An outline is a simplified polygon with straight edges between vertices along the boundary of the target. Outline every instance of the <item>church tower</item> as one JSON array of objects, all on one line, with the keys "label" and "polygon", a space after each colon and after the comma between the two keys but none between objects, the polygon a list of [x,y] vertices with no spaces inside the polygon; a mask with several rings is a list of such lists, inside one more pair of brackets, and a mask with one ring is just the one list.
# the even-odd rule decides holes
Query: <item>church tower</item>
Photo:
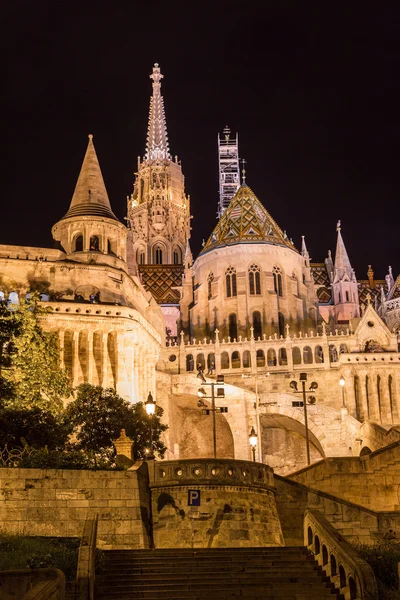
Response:
[{"label": "church tower", "polygon": [[334,314],[336,321],[348,321],[352,318],[358,318],[360,314],[357,280],[354,271],[351,266],[341,233],[341,224],[339,220],[337,227],[337,241],[334,266],[332,285],[332,295],[334,306]]},{"label": "church tower", "polygon": [[163,76],[156,62],[151,75],[153,92],[150,103],[146,150],[144,159],[139,158],[133,192],[127,201],[127,220],[130,230],[128,238],[128,264],[130,273],[139,275],[145,287],[163,307],[167,327],[175,334],[176,327],[175,322],[178,316],[179,292],[176,288],[182,285],[183,264],[188,240],[190,236],[190,198],[185,195],[184,176],[176,155],[173,161],[169,147],[163,97],[161,93],[161,81]]}]

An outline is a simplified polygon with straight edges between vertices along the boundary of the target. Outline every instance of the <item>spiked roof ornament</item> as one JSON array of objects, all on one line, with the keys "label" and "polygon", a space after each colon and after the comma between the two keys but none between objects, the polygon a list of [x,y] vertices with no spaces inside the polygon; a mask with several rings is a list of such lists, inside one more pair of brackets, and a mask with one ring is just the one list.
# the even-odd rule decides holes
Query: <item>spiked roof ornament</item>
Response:
[{"label": "spiked roof ornament", "polygon": [[335,272],[335,279],[342,280],[344,276],[347,276],[349,280],[353,280],[355,278],[354,274],[344,243],[341,233],[341,221],[339,220],[337,224],[337,241],[334,266]]},{"label": "spiked roof ornament", "polygon": [[148,129],[146,149],[145,156],[146,160],[162,160],[166,159],[171,160],[169,148],[163,96],[161,94],[161,80],[164,76],[161,73],[158,63],[155,63],[150,77],[152,80],[153,93],[150,102]]},{"label": "spiked roof ornament", "polygon": [[99,216],[119,221],[112,211],[95,149],[93,142],[93,135],[89,134],[89,140],[86,152],[68,212],[66,214],[63,219],[82,216]]}]

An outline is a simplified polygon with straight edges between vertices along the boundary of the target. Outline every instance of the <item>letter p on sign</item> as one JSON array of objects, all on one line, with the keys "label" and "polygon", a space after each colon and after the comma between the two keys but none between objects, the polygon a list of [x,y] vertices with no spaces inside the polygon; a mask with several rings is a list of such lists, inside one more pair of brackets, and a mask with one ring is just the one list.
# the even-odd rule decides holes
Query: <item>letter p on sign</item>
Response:
[{"label": "letter p on sign", "polygon": [[196,490],[190,489],[188,491],[188,506],[200,506],[200,490]]}]

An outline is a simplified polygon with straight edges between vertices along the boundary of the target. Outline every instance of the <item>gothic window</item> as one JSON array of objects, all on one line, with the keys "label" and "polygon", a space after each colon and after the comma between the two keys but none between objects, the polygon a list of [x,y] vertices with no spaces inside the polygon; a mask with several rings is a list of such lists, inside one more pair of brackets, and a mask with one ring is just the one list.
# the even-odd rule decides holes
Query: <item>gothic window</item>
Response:
[{"label": "gothic window", "polygon": [[175,248],[173,255],[173,260],[175,265],[178,265],[182,263],[182,254],[180,248]]},{"label": "gothic window", "polygon": [[231,339],[231,341],[238,338],[237,333],[237,318],[235,313],[231,313],[228,320],[229,322],[229,336]]},{"label": "gothic window", "polygon": [[214,279],[214,276],[212,272],[210,272],[207,279],[207,283],[208,299],[209,301],[212,297],[212,283]]},{"label": "gothic window", "polygon": [[282,275],[282,271],[280,267],[278,266],[274,266],[273,268],[274,286],[274,290],[277,295],[281,297],[283,296],[283,288]]},{"label": "gothic window", "polygon": [[76,252],[83,251],[83,237],[80,233],[75,239],[75,246],[74,251]]},{"label": "gothic window", "polygon": [[252,264],[249,269],[249,285],[250,295],[261,295],[261,275],[260,268],[257,264]]},{"label": "gothic window", "polygon": [[137,251],[137,264],[140,265],[144,265],[145,263],[145,252],[143,248],[139,248]]},{"label": "gothic window", "polygon": [[100,250],[100,246],[99,237],[97,236],[91,236],[90,239],[90,243],[89,250],[92,251],[98,251]]},{"label": "gothic window", "polygon": [[262,328],[261,313],[258,311],[254,311],[252,316],[253,320],[253,330],[254,328],[253,334],[255,339],[261,338],[262,336]]},{"label": "gothic window", "polygon": [[162,249],[160,246],[156,246],[154,249],[154,263],[157,264],[163,264],[163,254]]},{"label": "gothic window", "polygon": [[226,293],[227,297],[236,297],[237,295],[236,271],[234,267],[228,267],[226,271]]},{"label": "gothic window", "polygon": [[285,322],[283,314],[279,312],[278,315],[278,332],[279,336],[284,336],[285,326]]}]

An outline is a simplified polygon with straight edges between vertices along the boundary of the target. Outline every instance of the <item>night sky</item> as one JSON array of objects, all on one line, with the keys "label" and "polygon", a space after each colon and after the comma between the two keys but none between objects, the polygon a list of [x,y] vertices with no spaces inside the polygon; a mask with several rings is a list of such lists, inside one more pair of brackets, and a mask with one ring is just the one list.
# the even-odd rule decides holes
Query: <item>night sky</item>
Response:
[{"label": "night sky", "polygon": [[372,264],[376,278],[383,278],[390,263],[396,276],[400,270],[398,225],[400,142],[400,22],[390,3],[371,4],[375,10],[367,13],[366,3],[286,2],[139,2],[135,1],[59,2],[13,0],[2,4],[2,134],[0,243],[52,247],[51,226],[67,212],[87,144],[87,134],[92,133],[113,210],[122,220],[126,213],[126,196],[131,193],[138,155],[144,155],[153,62],[160,62],[171,153],[179,155],[186,180],[186,191],[191,195],[193,220],[192,247],[195,255],[215,225],[218,193],[217,134],[226,124],[239,133],[239,154],[247,160],[247,182],[280,226],[299,246],[304,233],[313,262],[321,262],[336,245],[336,220],[341,219],[343,236],[358,279],[365,279],[368,264]]}]

